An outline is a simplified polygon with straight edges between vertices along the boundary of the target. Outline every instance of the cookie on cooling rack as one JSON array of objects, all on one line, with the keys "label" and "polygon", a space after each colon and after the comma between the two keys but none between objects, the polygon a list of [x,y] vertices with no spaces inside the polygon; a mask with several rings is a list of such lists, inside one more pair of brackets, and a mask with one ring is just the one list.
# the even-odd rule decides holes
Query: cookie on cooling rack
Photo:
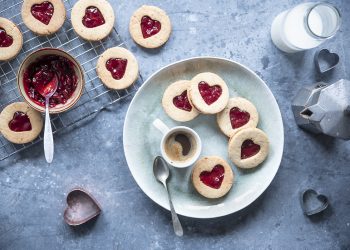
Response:
[{"label": "cookie on cooling rack", "polygon": [[17,102],[11,104],[4,108],[0,115],[0,130],[5,138],[13,143],[20,144],[27,143],[32,141],[38,137],[42,129],[43,125],[43,121],[41,113],[37,111],[30,107],[27,103],[21,102]]},{"label": "cookie on cooling rack", "polygon": [[98,75],[101,80],[108,88],[115,89],[124,89],[128,87],[136,81],[138,77],[138,63],[136,59],[132,53],[128,50],[124,48],[118,47],[114,47],[107,50],[99,57],[96,70]]},{"label": "cookie on cooling rack", "polygon": [[64,4],[62,0],[49,0],[45,1],[39,0],[24,0],[22,6],[21,13],[24,24],[34,33],[40,35],[48,35],[52,34],[56,32],[61,28],[64,23],[66,16],[66,12]]},{"label": "cookie on cooling rack", "polygon": [[111,33],[113,29],[115,19],[115,15],[112,7],[108,1],[104,0],[80,0],[73,6],[71,14],[71,19],[72,25],[76,33],[81,37],[86,40],[93,41],[98,41],[103,39]]},{"label": "cookie on cooling rack", "polygon": [[21,32],[15,24],[9,20],[4,18],[0,17],[0,61],[5,61],[10,60],[17,56],[21,49],[23,44],[23,37]]}]

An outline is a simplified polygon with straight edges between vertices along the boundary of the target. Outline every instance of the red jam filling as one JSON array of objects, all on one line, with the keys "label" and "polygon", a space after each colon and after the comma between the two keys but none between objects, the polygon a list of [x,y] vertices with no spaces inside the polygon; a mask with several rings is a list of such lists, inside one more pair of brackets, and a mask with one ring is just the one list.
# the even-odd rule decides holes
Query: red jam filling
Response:
[{"label": "red jam filling", "polygon": [[11,130],[15,132],[19,132],[28,131],[32,130],[32,128],[30,120],[27,114],[24,113],[20,111],[16,111],[13,116],[13,119],[10,121],[8,125]]},{"label": "red jam filling", "polygon": [[111,58],[106,62],[106,66],[107,70],[111,72],[113,78],[117,80],[119,80],[123,78],[125,73],[127,64],[127,60],[126,59],[116,58]]},{"label": "red jam filling", "polygon": [[221,165],[217,165],[209,172],[210,171],[205,171],[201,172],[200,176],[199,176],[201,181],[206,185],[210,187],[215,189],[219,189],[221,186],[224,176],[225,171],[223,166]]},{"label": "red jam filling", "polygon": [[39,89],[51,82],[52,79],[56,73],[58,80],[58,86],[56,91],[53,95],[49,100],[50,107],[54,107],[59,104],[65,104],[67,101],[73,94],[77,86],[78,80],[77,76],[74,69],[74,64],[68,59],[64,57],[55,55],[47,55],[42,57],[41,57],[36,61],[30,64],[24,72],[23,79],[23,83],[25,91],[29,98],[37,104],[41,106],[45,106],[45,98],[39,93],[38,89]]},{"label": "red jam filling", "polygon": [[145,39],[150,37],[158,33],[161,29],[161,24],[159,21],[155,20],[154,20],[148,16],[143,16],[141,20],[141,29],[143,36]]},{"label": "red jam filling", "polygon": [[222,93],[222,89],[219,85],[209,86],[209,84],[203,81],[202,81],[198,84],[198,88],[201,95],[205,102],[209,105],[210,105],[216,101],[221,95]]},{"label": "red jam filling", "polygon": [[46,25],[48,25],[49,24],[54,12],[54,8],[53,4],[47,1],[44,2],[40,4],[36,4],[31,7],[31,12],[34,17],[38,20]]},{"label": "red jam filling", "polygon": [[7,34],[7,33],[4,29],[0,28],[0,47],[8,47],[12,45],[13,43],[13,38]]},{"label": "red jam filling", "polygon": [[173,99],[173,103],[177,108],[190,112],[192,109],[192,107],[188,99],[187,92],[187,90],[184,91],[180,94],[182,95],[175,96]]},{"label": "red jam filling", "polygon": [[232,107],[230,111],[230,119],[232,128],[235,129],[241,127],[249,122],[250,116],[249,112],[243,111],[237,107]]},{"label": "red jam filling", "polygon": [[82,21],[83,25],[87,27],[88,28],[92,28],[97,27],[104,24],[105,22],[105,20],[102,14],[98,8],[93,6],[90,6],[86,8],[84,17],[83,17]]},{"label": "red jam filling", "polygon": [[241,159],[246,159],[255,155],[260,151],[260,145],[254,143],[252,140],[249,139],[244,141],[241,147]]}]

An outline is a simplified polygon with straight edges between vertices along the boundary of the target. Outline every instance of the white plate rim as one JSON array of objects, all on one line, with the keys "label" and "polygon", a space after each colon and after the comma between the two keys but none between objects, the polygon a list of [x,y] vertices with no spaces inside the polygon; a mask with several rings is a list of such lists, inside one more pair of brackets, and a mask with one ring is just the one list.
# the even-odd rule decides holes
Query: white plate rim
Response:
[{"label": "white plate rim", "polygon": [[[137,98],[142,92],[143,88],[145,88],[157,74],[166,69],[178,64],[189,61],[202,59],[205,60],[220,60],[235,64],[245,69],[261,82],[268,92],[272,98],[279,112],[281,123],[283,134],[282,132],[281,144],[282,146],[281,153],[278,159],[278,167],[271,177],[272,177],[269,182],[266,182],[266,185],[257,193],[256,197],[250,200],[245,202],[239,207],[230,211],[226,210],[225,212],[212,214],[208,216],[201,216],[201,212],[194,216],[186,214],[181,211],[175,211],[179,214],[186,217],[202,219],[216,218],[232,214],[241,210],[245,208],[251,204],[261,196],[270,185],[274,179],[280,167],[283,155],[284,149],[284,128],[283,121],[280,109],[275,97],[272,92],[263,79],[256,74],[256,73],[246,66],[236,61],[221,57],[207,56],[198,56],[196,57],[192,57],[176,61],[165,66],[156,71],[147,78],[147,79],[139,88],[132,99],[127,110],[125,117],[123,129],[123,143],[124,155],[129,169],[135,181],[142,191],[153,201],[165,209],[170,211],[169,205],[162,204],[155,200],[147,191],[142,188],[142,185],[136,176],[135,172],[130,167],[130,162],[127,157],[129,149],[125,145],[126,140],[125,135],[126,126],[128,123],[130,118],[129,113],[130,109]],[[149,164],[153,164],[152,162]]]}]

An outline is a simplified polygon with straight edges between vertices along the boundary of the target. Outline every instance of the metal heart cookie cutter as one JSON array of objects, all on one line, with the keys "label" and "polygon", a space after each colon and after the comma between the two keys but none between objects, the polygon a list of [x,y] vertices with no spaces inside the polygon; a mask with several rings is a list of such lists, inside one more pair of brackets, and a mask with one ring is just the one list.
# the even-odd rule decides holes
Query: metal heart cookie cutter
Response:
[{"label": "metal heart cookie cutter", "polygon": [[315,52],[314,61],[318,73],[323,74],[327,73],[337,66],[339,62],[339,56],[337,53],[333,53],[331,52],[327,49],[322,49]]},{"label": "metal heart cookie cutter", "polygon": [[326,210],[329,204],[327,196],[320,194],[316,191],[313,189],[307,189],[300,194],[300,201],[302,209],[305,215],[310,216],[318,214]]},{"label": "metal heart cookie cutter", "polygon": [[67,206],[64,212],[64,219],[66,223],[72,226],[76,226],[85,223],[100,214],[102,210],[99,204],[95,198],[89,193],[85,190],[81,188],[75,188],[68,193],[66,201],[67,201]]}]

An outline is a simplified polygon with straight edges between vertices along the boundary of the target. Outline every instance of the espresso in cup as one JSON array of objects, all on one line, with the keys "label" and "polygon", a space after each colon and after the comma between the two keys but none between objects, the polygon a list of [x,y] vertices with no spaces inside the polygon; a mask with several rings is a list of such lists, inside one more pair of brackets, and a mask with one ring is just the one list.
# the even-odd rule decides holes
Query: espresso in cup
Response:
[{"label": "espresso in cup", "polygon": [[175,133],[169,134],[165,141],[164,146],[164,150],[169,159],[175,162],[185,162],[193,157],[197,151],[197,148],[196,141],[193,135],[184,131],[176,131]]}]

